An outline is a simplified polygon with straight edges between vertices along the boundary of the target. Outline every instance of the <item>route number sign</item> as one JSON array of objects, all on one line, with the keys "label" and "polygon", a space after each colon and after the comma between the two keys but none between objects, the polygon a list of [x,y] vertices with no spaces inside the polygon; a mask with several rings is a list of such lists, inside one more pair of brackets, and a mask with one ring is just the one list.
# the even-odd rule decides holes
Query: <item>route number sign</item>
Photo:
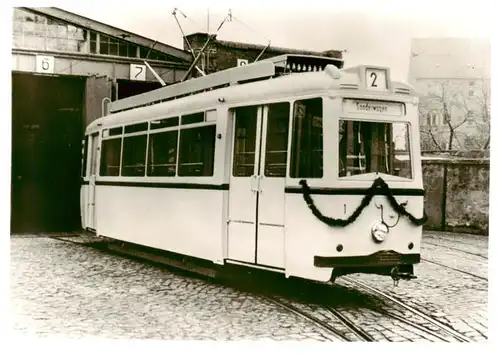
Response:
[{"label": "route number sign", "polygon": [[50,56],[46,56],[36,55],[36,72],[40,73],[44,73],[53,74],[54,72],[54,65],[55,61],[54,57]]},{"label": "route number sign", "polygon": [[141,81],[145,81],[146,79],[146,65],[130,64],[130,80]]},{"label": "route number sign", "polygon": [[365,82],[366,80],[366,88],[369,90],[387,90],[386,70],[374,69],[366,69]]}]

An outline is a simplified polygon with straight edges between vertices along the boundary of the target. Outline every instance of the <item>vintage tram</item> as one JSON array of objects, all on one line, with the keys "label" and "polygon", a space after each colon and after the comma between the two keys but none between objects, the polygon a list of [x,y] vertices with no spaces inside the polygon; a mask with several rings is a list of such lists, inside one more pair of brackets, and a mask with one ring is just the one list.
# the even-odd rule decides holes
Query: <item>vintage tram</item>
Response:
[{"label": "vintage tram", "polygon": [[229,264],[251,267],[282,273],[286,276],[324,282],[349,273],[371,273],[391,276],[395,279],[413,277],[413,266],[420,261],[422,225],[425,220],[419,137],[418,97],[409,85],[392,81],[388,67],[364,66],[341,69],[338,60],[312,56],[284,55],[186,81],[111,103],[107,114],[91,123],[85,133],[81,203],[82,227],[98,235],[191,258],[203,259],[217,266]]}]

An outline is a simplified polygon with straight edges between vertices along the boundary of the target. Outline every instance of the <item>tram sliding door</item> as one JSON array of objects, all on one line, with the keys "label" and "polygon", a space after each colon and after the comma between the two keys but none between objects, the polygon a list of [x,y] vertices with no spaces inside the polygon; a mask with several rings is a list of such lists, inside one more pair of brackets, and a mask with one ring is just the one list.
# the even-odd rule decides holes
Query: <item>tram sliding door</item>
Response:
[{"label": "tram sliding door", "polygon": [[98,169],[98,165],[97,154],[98,147],[99,133],[95,133],[90,136],[90,167],[89,184],[87,204],[87,228],[96,230],[95,204],[95,197],[96,177]]},{"label": "tram sliding door", "polygon": [[230,182],[229,202],[228,255],[229,259],[260,265],[278,268],[284,268],[284,233],[285,183],[289,121],[289,103],[280,103],[267,106],[256,106],[239,108],[234,111],[233,155]]}]

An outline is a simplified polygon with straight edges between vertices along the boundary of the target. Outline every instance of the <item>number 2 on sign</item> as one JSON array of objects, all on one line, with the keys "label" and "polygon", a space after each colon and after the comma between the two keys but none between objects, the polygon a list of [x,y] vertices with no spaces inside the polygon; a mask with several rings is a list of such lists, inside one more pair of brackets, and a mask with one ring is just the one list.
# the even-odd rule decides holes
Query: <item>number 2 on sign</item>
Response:
[{"label": "number 2 on sign", "polygon": [[371,85],[371,87],[377,87],[376,81],[377,79],[377,74],[375,72],[371,72],[370,77],[372,80],[373,78]]}]

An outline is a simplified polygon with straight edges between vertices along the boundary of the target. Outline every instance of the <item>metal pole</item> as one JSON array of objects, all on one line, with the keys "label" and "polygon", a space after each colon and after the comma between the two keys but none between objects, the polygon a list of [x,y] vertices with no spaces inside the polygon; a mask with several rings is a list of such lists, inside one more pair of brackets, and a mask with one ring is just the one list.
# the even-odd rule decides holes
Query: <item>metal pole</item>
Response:
[{"label": "metal pole", "polygon": [[270,46],[270,42],[271,43],[269,40],[268,44],[261,52],[254,61],[255,62],[259,60],[259,59]]},{"label": "metal pole", "polygon": [[206,42],[201,49],[186,73],[182,79],[181,82],[185,81],[189,75],[192,70],[196,65],[203,52],[208,45],[211,40],[216,37],[217,34],[226,21],[231,21],[232,19],[232,14],[230,9],[229,13],[226,17],[221,23],[217,29],[215,34],[208,36],[208,38]]},{"label": "metal pole", "polygon": [[[175,19],[177,23],[182,34],[183,38],[187,45],[194,58],[196,57],[195,54],[195,53],[188,40],[177,18],[176,13],[178,9],[175,9],[173,13]],[[200,67],[195,66],[195,67],[199,73],[203,76],[205,76],[206,75],[204,71],[199,68]],[[181,13],[185,18],[186,16],[185,14],[181,12]]]},{"label": "metal pole", "polygon": [[190,73],[196,65],[203,52],[208,45],[212,38],[215,38],[216,35],[211,35],[207,40],[202,48],[199,52],[198,54],[184,76],[181,81],[182,82],[186,80]]},{"label": "metal pole", "polygon": [[109,105],[112,102],[110,98],[107,97],[103,98],[101,106],[102,113],[101,117],[108,115],[108,108],[107,106],[105,110],[105,103],[107,102]]},{"label": "metal pole", "polygon": [[144,61],[144,63],[152,73],[155,77],[160,83],[162,86],[166,86],[166,84],[162,79],[156,72],[149,64],[145,59]]}]

